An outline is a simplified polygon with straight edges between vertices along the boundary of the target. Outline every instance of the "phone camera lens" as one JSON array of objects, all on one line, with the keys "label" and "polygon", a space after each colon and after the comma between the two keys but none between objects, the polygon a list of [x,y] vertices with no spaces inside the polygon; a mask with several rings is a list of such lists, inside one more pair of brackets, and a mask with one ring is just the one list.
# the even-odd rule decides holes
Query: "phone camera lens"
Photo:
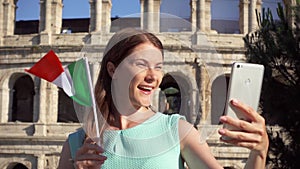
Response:
[{"label": "phone camera lens", "polygon": [[237,68],[240,68],[240,65],[237,65]]}]

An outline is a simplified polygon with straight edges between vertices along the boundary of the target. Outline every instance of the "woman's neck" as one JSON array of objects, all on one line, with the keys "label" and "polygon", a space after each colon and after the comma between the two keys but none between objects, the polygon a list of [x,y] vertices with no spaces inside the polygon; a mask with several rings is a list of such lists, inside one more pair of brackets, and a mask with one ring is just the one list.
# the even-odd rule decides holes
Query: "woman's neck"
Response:
[{"label": "woman's neck", "polygon": [[121,113],[117,113],[116,112],[117,116],[114,122],[110,126],[111,129],[118,130],[122,130],[134,127],[144,122],[155,114],[155,112],[150,109],[145,107],[141,107],[133,113],[132,113],[129,115],[124,115]]}]

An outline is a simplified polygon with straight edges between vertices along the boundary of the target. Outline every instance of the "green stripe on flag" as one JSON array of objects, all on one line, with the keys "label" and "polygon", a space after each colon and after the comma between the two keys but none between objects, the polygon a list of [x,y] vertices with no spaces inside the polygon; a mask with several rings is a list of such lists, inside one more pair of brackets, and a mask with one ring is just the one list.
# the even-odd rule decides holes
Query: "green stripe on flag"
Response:
[{"label": "green stripe on flag", "polygon": [[71,98],[78,103],[84,106],[92,106],[92,101],[90,93],[88,77],[87,78],[87,74],[88,76],[86,68],[85,61],[84,59],[81,59],[77,61],[67,66],[67,67],[69,70],[73,83],[72,85],[75,92],[75,93]]}]

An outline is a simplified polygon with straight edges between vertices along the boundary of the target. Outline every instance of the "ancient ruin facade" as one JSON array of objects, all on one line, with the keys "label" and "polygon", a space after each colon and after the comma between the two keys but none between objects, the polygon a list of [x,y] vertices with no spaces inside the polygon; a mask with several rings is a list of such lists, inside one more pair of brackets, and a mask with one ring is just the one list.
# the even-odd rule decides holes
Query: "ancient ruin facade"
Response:
[{"label": "ancient ruin facade", "polygon": [[[231,146],[220,142],[216,129],[220,127],[218,120],[223,111],[226,94],[223,90],[233,62],[245,60],[245,49],[243,39],[244,35],[256,29],[257,27],[255,10],[261,11],[263,0],[237,0],[239,9],[238,32],[233,34],[224,34],[212,29],[211,24],[211,8],[212,0],[191,0],[186,2],[190,7],[190,18],[184,20],[174,17],[170,18],[187,26],[183,29],[167,28],[171,25],[166,23],[166,18],[160,14],[160,5],[162,0],[140,0],[141,10],[141,16],[133,21],[112,21],[111,14],[112,2],[108,0],[89,0],[90,8],[90,15],[88,28],[87,32],[63,33],[63,21],[62,17],[63,5],[63,0],[40,0],[40,18],[38,22],[37,32],[26,34],[16,34],[16,24],[15,17],[17,0],[0,0],[0,134],[0,168],[11,169],[22,167],[30,169],[41,168],[57,168],[61,148],[69,133],[76,131],[80,126],[75,116],[71,100],[56,86],[25,72],[24,69],[28,69],[51,49],[55,51],[64,66],[78,59],[83,53],[89,38],[89,47],[96,49],[98,53],[86,54],[90,61],[92,76],[94,82],[97,76],[104,48],[108,40],[116,30],[126,27],[139,27],[154,33],[160,38],[164,45],[166,53],[164,70],[166,75],[153,101],[153,106],[160,111],[164,111],[164,103],[163,96],[164,90],[171,87],[176,88],[180,91],[180,111],[175,112],[186,116],[187,120],[196,124],[201,132],[201,127],[207,127],[212,131],[207,140],[211,147],[212,152],[223,167],[239,169],[243,168],[249,152],[247,149]],[[292,4],[292,1],[285,1],[286,4]]]}]

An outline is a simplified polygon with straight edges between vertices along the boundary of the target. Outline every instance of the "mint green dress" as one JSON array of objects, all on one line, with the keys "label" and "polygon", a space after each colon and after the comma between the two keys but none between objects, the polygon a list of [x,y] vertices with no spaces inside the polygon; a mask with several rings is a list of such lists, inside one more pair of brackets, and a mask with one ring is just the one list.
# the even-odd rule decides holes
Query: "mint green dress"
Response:
[{"label": "mint green dress", "polygon": [[[123,130],[108,130],[104,132],[103,139],[103,146],[105,150],[104,154],[107,158],[107,159],[102,166],[101,169],[179,169],[184,168],[180,155],[180,142],[178,130],[178,123],[179,119],[184,119],[184,117],[176,114],[172,115],[165,115],[161,113],[156,113],[156,114],[141,124],[131,128]],[[74,159],[77,150],[82,142],[83,131],[82,130],[69,135],[69,143],[70,145],[72,158]]]}]

